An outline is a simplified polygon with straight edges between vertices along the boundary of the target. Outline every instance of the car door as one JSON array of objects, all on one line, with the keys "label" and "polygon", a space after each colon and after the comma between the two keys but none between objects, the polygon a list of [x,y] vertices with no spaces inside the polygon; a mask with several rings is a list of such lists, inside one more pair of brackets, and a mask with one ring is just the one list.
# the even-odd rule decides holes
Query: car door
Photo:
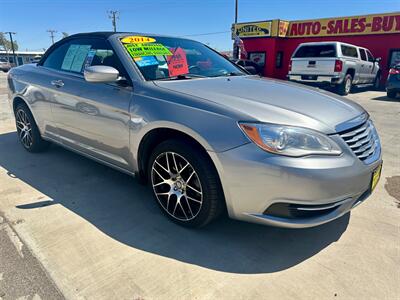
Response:
[{"label": "car door", "polygon": [[367,56],[368,62],[368,69],[366,73],[367,77],[367,82],[369,83],[373,83],[375,79],[377,72],[377,68],[375,60],[373,56],[370,51],[366,49]]},{"label": "car door", "polygon": [[121,76],[128,76],[110,44],[105,39],[81,38],[76,38],[67,42],[62,46],[64,55],[57,65],[58,70],[53,72],[50,82],[52,84],[55,96],[51,104],[54,122],[57,128],[59,139],[62,144],[101,160],[125,169],[130,169],[129,128],[129,108],[133,95],[132,85],[126,84],[122,85],[116,82],[104,83],[96,83],[88,82],[84,79],[83,72],[85,67],[96,65],[107,65],[117,68]]},{"label": "car door", "polygon": [[368,79],[368,74],[367,76],[368,68],[368,62],[367,55],[365,49],[361,48],[359,48],[361,62],[360,60],[360,66],[359,71],[360,75],[360,79],[359,83],[366,83]]}]

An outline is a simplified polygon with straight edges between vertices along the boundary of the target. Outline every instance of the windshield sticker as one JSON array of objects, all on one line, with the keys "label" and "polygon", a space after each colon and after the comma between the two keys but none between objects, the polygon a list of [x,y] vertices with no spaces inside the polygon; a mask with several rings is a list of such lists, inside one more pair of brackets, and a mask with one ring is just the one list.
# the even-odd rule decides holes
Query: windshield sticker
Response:
[{"label": "windshield sticker", "polygon": [[159,64],[158,60],[153,56],[144,56],[142,57],[138,57],[134,58],[134,59],[136,63],[139,67],[143,67],[157,65]]},{"label": "windshield sticker", "polygon": [[82,71],[84,64],[85,61],[91,47],[90,45],[84,45],[72,44],[68,49],[63,61],[61,68],[63,70],[69,71],[78,72],[78,73]]},{"label": "windshield sticker", "polygon": [[132,58],[139,57],[147,56],[168,55],[172,55],[172,54],[164,45],[157,43],[146,43],[142,44],[126,44],[124,45],[128,52]]},{"label": "windshield sticker", "polygon": [[157,41],[153,38],[141,36],[127,36],[129,37],[122,38],[121,41],[122,43],[127,44],[134,44],[141,43],[139,44],[146,43],[152,43]]},{"label": "windshield sticker", "polygon": [[172,56],[168,56],[167,59],[168,68],[169,74],[171,77],[185,74],[189,73],[189,71],[186,54],[184,50],[179,47],[175,50],[171,49],[173,52]]},{"label": "windshield sticker", "polygon": [[96,51],[97,50],[93,49],[89,51],[86,57],[85,63],[84,65],[84,69],[85,69],[90,66],[96,53]]},{"label": "windshield sticker", "polygon": [[61,67],[62,70],[67,70],[68,72],[71,68],[71,66],[77,51],[79,47],[79,45],[75,44],[71,44],[66,53]]},{"label": "windshield sticker", "polygon": [[89,51],[91,47],[91,45],[80,45],[77,51],[72,64],[70,70],[76,72],[81,72],[86,58]]}]

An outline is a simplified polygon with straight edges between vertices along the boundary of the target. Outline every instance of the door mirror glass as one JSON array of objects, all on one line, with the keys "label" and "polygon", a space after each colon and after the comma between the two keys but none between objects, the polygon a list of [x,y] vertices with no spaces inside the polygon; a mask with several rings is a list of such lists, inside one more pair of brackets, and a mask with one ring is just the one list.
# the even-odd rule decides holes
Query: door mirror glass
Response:
[{"label": "door mirror glass", "polygon": [[381,62],[382,58],[380,57],[376,58],[375,57],[375,62],[379,62],[377,63]]},{"label": "door mirror glass", "polygon": [[85,68],[84,73],[84,77],[86,81],[91,82],[104,83],[111,82],[115,82],[120,79],[119,78],[119,71],[114,68],[109,66],[99,65],[95,65],[97,66],[92,66]]}]

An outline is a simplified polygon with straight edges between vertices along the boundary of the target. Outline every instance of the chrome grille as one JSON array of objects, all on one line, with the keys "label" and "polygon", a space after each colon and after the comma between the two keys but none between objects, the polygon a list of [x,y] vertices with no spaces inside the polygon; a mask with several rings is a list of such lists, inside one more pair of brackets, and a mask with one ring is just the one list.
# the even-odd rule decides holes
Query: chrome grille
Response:
[{"label": "chrome grille", "polygon": [[372,121],[368,120],[368,121],[362,124],[350,129],[340,133],[339,134],[346,143],[357,157],[361,160],[367,162],[367,160],[376,154],[380,155],[380,144],[378,135]]}]

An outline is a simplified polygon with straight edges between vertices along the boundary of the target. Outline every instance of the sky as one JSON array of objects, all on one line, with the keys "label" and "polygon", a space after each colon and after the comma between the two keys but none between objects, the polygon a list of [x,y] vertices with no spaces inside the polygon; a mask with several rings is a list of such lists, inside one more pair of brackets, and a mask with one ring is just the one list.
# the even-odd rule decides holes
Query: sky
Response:
[{"label": "sky", "polygon": [[[11,31],[18,33],[13,37],[18,41],[20,50],[40,51],[51,46],[51,40],[47,29],[57,30],[55,40],[61,39],[61,32],[74,33],[94,31],[107,31],[112,30],[111,21],[108,17],[107,11],[114,10],[120,11],[117,23],[117,31],[131,31],[164,34],[176,36],[187,36],[205,43],[218,50],[229,50],[232,46],[230,31],[231,25],[234,20],[235,0],[84,0],[0,0],[1,5],[0,32]],[[332,1],[312,0],[239,0],[238,22],[278,19],[293,20],[310,19],[328,17],[347,16],[400,11],[400,0],[336,0]]]}]

